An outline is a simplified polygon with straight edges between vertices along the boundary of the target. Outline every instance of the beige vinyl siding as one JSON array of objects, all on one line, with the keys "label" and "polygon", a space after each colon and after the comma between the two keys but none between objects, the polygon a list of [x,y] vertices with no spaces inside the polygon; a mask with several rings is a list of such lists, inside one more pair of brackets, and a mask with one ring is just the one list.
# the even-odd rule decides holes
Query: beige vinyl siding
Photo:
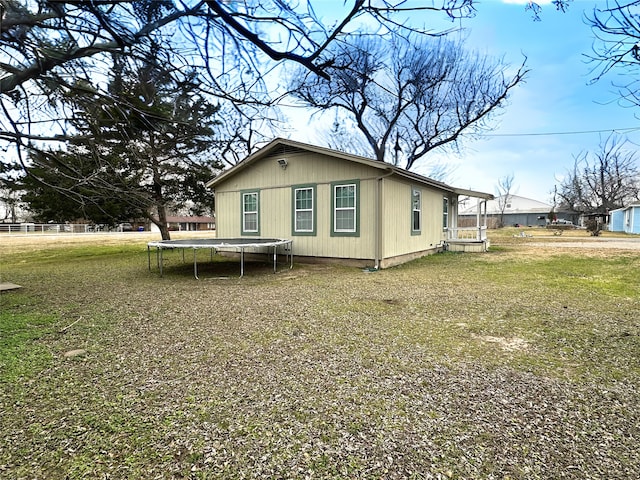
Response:
[{"label": "beige vinyl siding", "polygon": [[291,224],[290,225],[291,218],[289,206],[290,202],[290,188],[279,188],[275,189],[261,189],[261,199],[262,203],[261,208],[262,219],[261,228],[261,237],[266,238],[290,238]]},{"label": "beige vinyl siding", "polygon": [[[288,166],[284,170],[277,161],[281,156],[270,156],[255,162],[248,168],[215,187],[219,237],[241,237],[240,191],[260,190],[260,237],[291,238],[291,221],[292,185],[313,183],[317,185],[317,223],[315,236],[297,236],[293,238],[295,255],[363,259],[375,259],[375,227],[374,222],[376,177],[380,175],[380,171],[367,166],[315,153],[306,152],[286,155]],[[360,180],[359,205],[360,224],[359,237],[331,237],[331,182]]]},{"label": "beige vinyl siding", "polygon": [[[398,181],[392,178],[386,178],[383,182],[382,195],[383,215],[382,258],[392,257],[418,251],[433,249],[443,240],[442,223],[442,200],[443,192],[432,188]],[[412,234],[412,218],[411,197],[413,188],[419,189],[421,193],[421,232]]]},{"label": "beige vinyl siding", "polygon": [[224,192],[216,190],[215,198],[216,208],[216,236],[219,238],[233,238],[241,236],[241,222],[240,197],[240,192]]},{"label": "beige vinyl siding", "polygon": [[[288,205],[290,200],[290,189],[282,188],[275,189],[257,189],[260,193],[259,211],[260,237],[265,238],[290,238],[290,227],[291,216],[289,208],[279,207],[281,205]],[[216,191],[216,205],[218,212],[224,212],[224,214],[218,214],[217,233],[218,238],[231,238],[242,237],[241,226],[241,191],[226,192]],[[289,233],[282,233],[287,230]]]},{"label": "beige vinyl siding", "polygon": [[443,197],[448,195],[447,192],[433,189],[429,189],[425,191],[424,202],[425,207],[423,211],[425,231],[428,232],[428,238],[432,238],[434,242],[438,243],[446,239],[446,233],[443,229],[442,225],[443,211]]},{"label": "beige vinyl siding", "polygon": [[[379,171],[364,165],[310,152],[271,156],[258,160],[245,169],[215,187],[216,192],[220,191],[258,189],[267,188],[288,187],[292,185],[314,183],[327,183],[335,181],[358,179],[379,175]],[[286,170],[279,166],[277,159],[286,157],[288,164]]]}]

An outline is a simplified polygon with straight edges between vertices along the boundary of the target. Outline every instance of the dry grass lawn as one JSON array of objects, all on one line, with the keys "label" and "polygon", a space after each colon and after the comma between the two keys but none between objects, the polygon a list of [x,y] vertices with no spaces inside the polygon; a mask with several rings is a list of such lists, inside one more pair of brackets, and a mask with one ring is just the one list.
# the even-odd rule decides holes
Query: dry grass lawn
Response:
[{"label": "dry grass lawn", "polygon": [[640,250],[614,248],[556,248],[572,236],[567,234],[555,238],[537,230],[533,237],[515,238],[510,230],[493,234],[493,248],[486,254],[441,254],[375,273],[337,266],[297,264],[274,275],[268,265],[250,265],[244,279],[237,278],[237,264],[227,261],[205,264],[208,252],[202,252],[201,281],[193,279],[191,263],[183,264],[179,254],[168,255],[164,278],[147,270],[146,237],[106,237],[97,245],[13,244],[1,237],[0,280],[24,285],[23,289],[0,295],[0,477],[15,479],[291,478],[330,479],[623,479],[640,478]]}]

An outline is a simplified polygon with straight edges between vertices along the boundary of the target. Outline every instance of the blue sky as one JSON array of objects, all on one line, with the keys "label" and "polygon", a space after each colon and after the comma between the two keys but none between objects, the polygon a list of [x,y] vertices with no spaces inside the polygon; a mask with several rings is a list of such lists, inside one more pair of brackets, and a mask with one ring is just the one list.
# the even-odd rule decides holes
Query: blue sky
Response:
[{"label": "blue sky", "polygon": [[[503,54],[508,62],[517,65],[525,54],[530,71],[526,83],[515,90],[503,114],[496,120],[496,129],[482,139],[467,143],[463,155],[455,160],[458,165],[450,180],[453,185],[495,193],[496,180],[510,174],[514,175],[514,193],[542,201],[549,201],[551,192],[558,179],[574,164],[574,156],[586,151],[597,151],[601,142],[608,136],[611,130],[640,127],[635,110],[618,104],[618,96],[611,82],[616,78],[611,75],[592,85],[594,64],[586,61],[585,54],[591,53],[594,39],[593,33],[583,20],[584,14],[592,12],[594,7],[604,5],[603,1],[574,0],[567,13],[556,12],[552,5],[543,6],[542,21],[533,22],[529,13],[523,12],[523,1],[510,3],[495,0],[479,3],[476,18],[463,21],[463,26],[470,29],[468,45],[495,55]],[[631,142],[640,142],[640,131],[625,134]],[[591,132],[571,134],[567,132]]]},{"label": "blue sky", "polygon": [[[593,34],[583,20],[584,13],[604,5],[604,1],[574,0],[567,13],[558,13],[548,0],[538,1],[543,6],[542,21],[533,21],[530,12],[524,11],[525,0],[485,0],[477,2],[476,16],[454,24],[464,27],[468,47],[493,56],[503,56],[508,64],[518,67],[526,55],[530,72],[525,83],[515,89],[504,112],[494,120],[495,128],[481,139],[465,141],[460,155],[448,154],[443,159],[456,167],[446,181],[454,186],[494,193],[499,179],[508,175],[514,176],[512,193],[550,203],[553,187],[574,162],[574,156],[586,151],[596,151],[612,129],[640,128],[633,109],[618,105],[612,75],[590,86],[594,65],[587,63],[584,55],[592,52]],[[626,134],[630,141],[640,142],[640,131]],[[303,133],[293,131],[291,137],[305,141]],[[419,166],[414,171],[426,174]],[[567,132],[592,132],[571,134]]]}]

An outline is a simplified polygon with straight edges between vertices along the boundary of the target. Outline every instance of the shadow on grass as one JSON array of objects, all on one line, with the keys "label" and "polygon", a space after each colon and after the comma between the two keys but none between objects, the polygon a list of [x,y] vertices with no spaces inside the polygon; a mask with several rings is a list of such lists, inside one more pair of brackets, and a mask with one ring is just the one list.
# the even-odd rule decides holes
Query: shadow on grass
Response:
[{"label": "shadow on grass", "polygon": [[[239,260],[229,259],[216,259],[212,260],[197,261],[197,275],[199,279],[216,278],[238,278],[241,274],[241,264]],[[195,274],[193,261],[186,260],[184,263],[175,261],[171,262],[164,262],[162,277],[190,277],[195,279]],[[273,275],[274,271],[272,263],[263,261],[244,261],[244,277],[258,277],[264,275]],[[278,272],[289,270],[288,266],[280,262],[277,267]],[[152,264],[152,273],[160,274],[158,268]]]}]

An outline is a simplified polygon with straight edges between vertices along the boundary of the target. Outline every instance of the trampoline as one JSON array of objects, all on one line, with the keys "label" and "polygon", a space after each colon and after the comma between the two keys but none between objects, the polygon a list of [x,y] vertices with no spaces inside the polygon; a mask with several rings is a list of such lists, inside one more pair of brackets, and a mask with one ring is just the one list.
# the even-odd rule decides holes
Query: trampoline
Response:
[{"label": "trampoline", "polygon": [[197,250],[202,249],[210,249],[212,259],[215,252],[220,251],[228,251],[240,253],[240,277],[244,277],[244,255],[246,250],[257,251],[266,251],[268,255],[272,251],[274,274],[277,270],[277,252],[279,247],[282,247],[287,258],[288,268],[293,268],[293,257],[292,240],[282,239],[256,238],[252,239],[242,238],[213,238],[211,239],[194,239],[166,240],[150,242],[147,245],[149,270],[151,270],[151,249],[155,247],[157,265],[160,272],[160,276],[163,276],[163,250],[169,250],[182,249],[184,258],[184,250],[193,249],[194,277],[199,280],[198,273]]}]

